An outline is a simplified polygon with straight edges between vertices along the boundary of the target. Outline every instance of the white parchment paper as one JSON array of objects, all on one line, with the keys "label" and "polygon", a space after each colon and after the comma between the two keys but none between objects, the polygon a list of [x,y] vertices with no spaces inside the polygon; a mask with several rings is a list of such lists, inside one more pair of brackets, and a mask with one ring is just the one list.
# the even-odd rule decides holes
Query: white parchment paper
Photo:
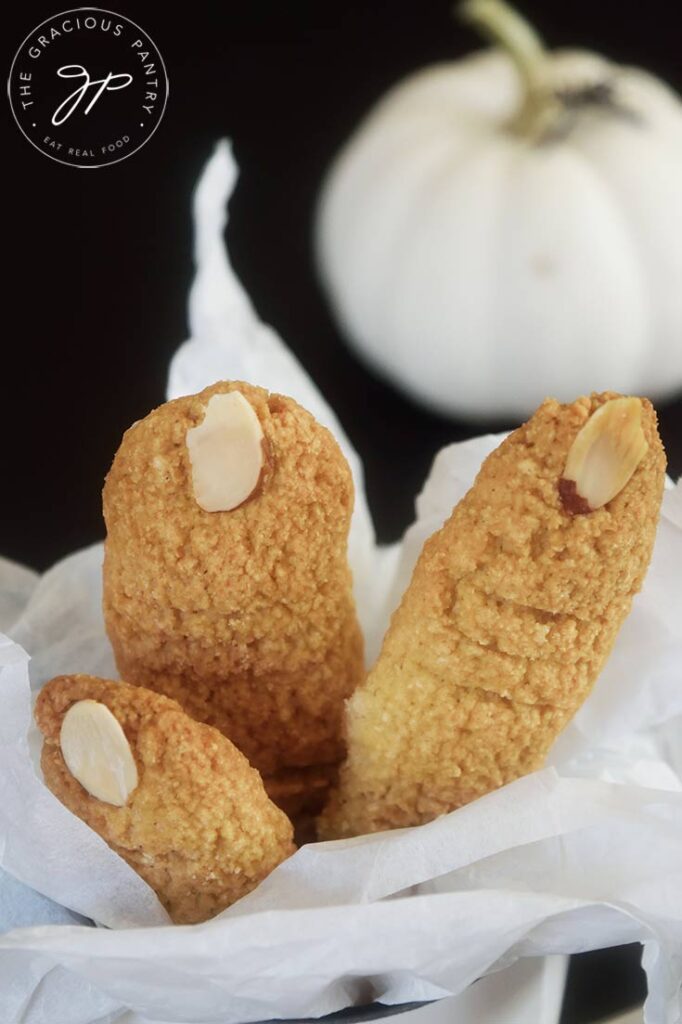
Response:
[{"label": "white parchment paper", "polygon": [[[682,493],[679,486],[666,494],[650,575],[594,692],[555,748],[548,767],[421,828],[305,847],[270,875],[257,890],[209,923],[173,928],[154,894],[136,874],[44,788],[38,766],[39,741],[31,721],[31,692],[56,673],[78,671],[116,675],[101,616],[101,545],[77,552],[39,579],[8,563],[0,563],[0,604],[6,636],[0,642],[0,865],[8,875],[58,904],[56,913],[19,888],[0,936],[0,1005],[7,1024],[107,1024],[129,1009],[129,1021],[244,1023],[276,1017],[318,1016],[354,1003],[427,1001],[462,992],[477,978],[524,958],[641,941],[650,990],[646,1013],[650,1024],[673,1024],[681,1019],[682,935],[682,647]],[[219,378],[242,378],[294,396],[334,431],[352,464],[358,493],[350,553],[362,623],[374,652],[425,538],[441,524],[499,438],[485,436],[440,452],[417,504],[417,518],[401,544],[382,552],[376,548],[357,457],[321,394],[273,331],[260,324],[227,261],[222,236],[227,201],[237,176],[230,149],[221,143],[207,167],[195,197],[197,274],[190,301],[192,340],[183,345],[170,364],[169,396],[192,392]],[[95,929],[71,916],[76,913],[108,927]]]}]

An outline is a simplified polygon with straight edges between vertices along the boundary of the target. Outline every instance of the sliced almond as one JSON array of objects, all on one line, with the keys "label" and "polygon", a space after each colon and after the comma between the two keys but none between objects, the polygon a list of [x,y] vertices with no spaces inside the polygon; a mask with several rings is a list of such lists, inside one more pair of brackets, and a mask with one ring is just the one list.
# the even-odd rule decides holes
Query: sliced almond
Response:
[{"label": "sliced almond", "polygon": [[119,722],[107,706],[87,698],[72,705],[64,716],[60,733],[60,745],[63,757],[70,772],[89,794],[102,801],[119,807],[124,805],[138,784],[137,766],[125,734]]},{"label": "sliced almond", "polygon": [[588,420],[576,436],[568,455],[563,477],[559,482],[559,490],[565,510],[571,514],[584,514],[598,509],[614,498],[628,482],[648,449],[641,423],[642,404],[638,398],[617,398],[604,403]]},{"label": "sliced almond", "polygon": [[186,439],[192,470],[192,480],[195,499],[200,507],[207,512],[230,511],[246,502],[258,489],[266,460],[263,430],[257,415],[248,401],[238,390],[226,393],[213,395],[208,402],[204,419],[201,424],[187,431]]}]

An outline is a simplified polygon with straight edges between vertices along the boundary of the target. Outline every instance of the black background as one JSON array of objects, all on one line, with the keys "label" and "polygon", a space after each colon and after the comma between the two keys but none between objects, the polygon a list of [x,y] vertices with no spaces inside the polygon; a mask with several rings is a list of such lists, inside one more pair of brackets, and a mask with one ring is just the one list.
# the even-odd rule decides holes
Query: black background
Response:
[{"label": "black background", "polygon": [[[0,553],[42,569],[70,551],[102,537],[100,487],[124,428],[163,400],[168,359],[186,335],[186,297],[192,274],[190,191],[217,138],[231,136],[241,170],[228,236],[232,260],[262,318],[273,325],[299,356],[337,412],[365,462],[370,500],[381,540],[396,539],[412,517],[412,501],[436,451],[446,442],[514,423],[459,424],[426,414],[367,373],[342,345],[316,283],[310,245],[315,194],[332,155],[373,100],[405,74],[429,62],[459,57],[479,44],[471,32],[453,21],[448,0],[326,3],[180,3],[176,6],[115,1],[114,9],[140,23],[161,50],[170,76],[170,96],[165,117],[153,139],[129,160],[93,172],[62,166],[37,153],[19,133],[6,101],[3,128],[5,296],[2,374],[2,452]],[[682,92],[676,5],[665,0],[647,2],[528,0],[522,5],[551,46],[585,46],[620,61],[644,65]],[[586,1021],[634,1002],[642,989],[633,949],[627,958],[602,953],[574,959],[564,1022]],[[36,23],[70,6],[29,2],[4,9],[1,41],[7,74],[15,50]],[[660,408],[662,433],[674,475],[682,472],[682,400]]]}]

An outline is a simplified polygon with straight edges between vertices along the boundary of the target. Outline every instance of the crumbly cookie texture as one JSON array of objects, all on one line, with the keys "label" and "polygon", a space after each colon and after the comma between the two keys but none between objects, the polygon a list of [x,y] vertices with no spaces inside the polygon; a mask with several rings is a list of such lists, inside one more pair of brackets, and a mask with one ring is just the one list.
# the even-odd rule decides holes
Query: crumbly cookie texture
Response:
[{"label": "crumbly cookie texture", "polygon": [[[44,736],[41,766],[47,786],[64,805],[96,831],[154,890],[176,924],[206,921],[245,895],[294,850],[291,822],[268,798],[259,775],[230,741],[215,729],[191,720],[176,702],[145,689],[85,675],[59,676],[43,686],[36,703],[35,719]],[[59,743],[63,719],[74,703],[85,700],[98,702],[110,710],[122,728],[138,767],[138,784],[121,807],[93,797],[69,772]]]},{"label": "crumbly cookie texture", "polygon": [[[364,674],[362,640],[355,612],[346,543],[354,501],[351,472],[333,436],[293,400],[241,382],[220,382],[197,394],[162,405],[126,432],[104,487],[104,512],[107,529],[104,571],[104,612],[121,677],[176,698],[191,716],[216,727],[233,741],[261,773],[272,794],[299,792],[298,800],[308,799],[306,768],[336,765],[343,757],[342,719],[344,702]],[[256,491],[241,505],[229,511],[208,512],[199,507],[193,487],[187,432],[203,423],[211,397],[239,391],[255,411],[263,431],[263,468]]]},{"label": "crumbly cookie texture", "polygon": [[378,662],[347,705],[348,759],[341,769],[340,781],[318,824],[321,838],[335,838],[424,823],[541,766],[553,741],[590,692],[644,578],[653,546],[664,482],[665,460],[652,404],[641,399],[641,424],[647,451],[626,484],[603,508],[574,515],[563,504],[559,486],[572,442],[594,411],[617,395],[605,393],[564,405],[549,399],[485,460],[474,484],[442,528],[426,542],[408,588],[392,620]]}]

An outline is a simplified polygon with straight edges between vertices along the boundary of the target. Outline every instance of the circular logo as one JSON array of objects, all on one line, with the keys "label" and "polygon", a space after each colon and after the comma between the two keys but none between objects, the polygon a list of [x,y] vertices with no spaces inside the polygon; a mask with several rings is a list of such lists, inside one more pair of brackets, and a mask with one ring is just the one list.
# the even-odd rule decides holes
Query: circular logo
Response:
[{"label": "circular logo", "polygon": [[14,58],[8,82],[8,92],[12,111],[21,131],[36,148],[56,161],[76,167],[99,167],[121,161],[139,150],[156,130],[164,113],[168,92],[168,82],[163,59],[149,35],[125,16],[97,8],[84,7],[63,12],[43,22],[27,36]]}]

